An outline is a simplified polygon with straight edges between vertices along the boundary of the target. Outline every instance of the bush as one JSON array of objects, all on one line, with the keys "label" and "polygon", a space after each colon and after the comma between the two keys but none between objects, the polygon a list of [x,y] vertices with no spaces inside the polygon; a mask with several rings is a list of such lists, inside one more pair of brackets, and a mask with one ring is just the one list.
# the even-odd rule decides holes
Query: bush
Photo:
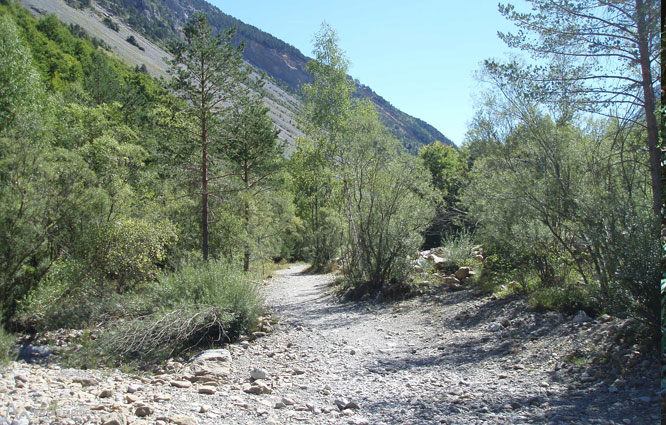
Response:
[{"label": "bush", "polygon": [[80,329],[93,324],[107,323],[121,317],[133,316],[150,313],[153,307],[153,301],[135,293],[121,295],[90,273],[89,267],[85,264],[71,260],[56,262],[37,287],[18,303],[18,309],[12,323],[17,326],[28,331],[43,331],[61,328]]},{"label": "bush", "polygon": [[104,352],[121,360],[138,360],[144,362],[161,361],[195,347],[206,347],[221,342],[231,341],[249,329],[263,311],[263,303],[256,283],[249,282],[239,268],[221,261],[212,261],[207,264],[189,265],[174,273],[162,275],[159,280],[142,289],[139,299],[145,304],[153,306],[152,312],[144,315],[131,315],[125,319],[116,321],[95,345]]},{"label": "bush", "polygon": [[98,261],[103,264],[103,273],[117,282],[117,292],[122,293],[141,283],[157,278],[160,264],[165,261],[168,248],[178,239],[174,227],[170,222],[150,223],[142,220],[132,219],[117,220],[99,239],[104,244],[102,257]]},{"label": "bush", "polygon": [[560,311],[571,314],[581,310],[595,317],[602,312],[597,296],[598,292],[598,286],[594,285],[590,287],[577,283],[565,285],[541,288],[537,291],[532,292],[528,299],[528,305],[532,308],[539,311],[549,310]]},{"label": "bush", "polygon": [[139,49],[139,50],[143,51],[145,50],[131,34],[129,37],[127,37],[126,41]]},{"label": "bush", "polygon": [[223,261],[210,261],[209,263],[185,266],[176,272],[162,275],[157,283],[148,288],[152,292],[156,302],[163,306],[175,307],[183,304],[202,305],[211,305],[234,313],[241,321],[241,326],[248,326],[261,313],[263,306],[263,301],[258,289],[258,284],[247,280],[246,276],[238,267]]},{"label": "bush", "polygon": [[210,347],[217,343],[231,341],[239,330],[238,323],[239,318],[236,314],[214,306],[205,306],[185,305],[179,308],[167,309],[153,313],[149,315],[118,322],[104,333],[97,342],[97,346],[101,348],[105,353],[119,360],[139,360],[145,362],[159,362],[167,359],[196,347]]},{"label": "bush", "polygon": [[103,24],[114,31],[117,32],[119,31],[119,25],[111,19],[109,17],[105,17],[103,20]]},{"label": "bush", "polygon": [[443,245],[439,251],[444,258],[455,263],[463,263],[468,261],[474,257],[473,252],[475,248],[474,242],[471,234],[467,231],[464,230],[456,234],[445,238]]}]

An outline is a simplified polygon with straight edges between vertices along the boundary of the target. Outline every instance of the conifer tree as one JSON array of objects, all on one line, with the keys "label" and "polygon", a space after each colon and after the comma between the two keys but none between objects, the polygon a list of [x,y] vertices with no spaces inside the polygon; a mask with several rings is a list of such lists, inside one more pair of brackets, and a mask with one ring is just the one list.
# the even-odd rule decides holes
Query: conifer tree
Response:
[{"label": "conifer tree", "polygon": [[170,50],[173,56],[169,72],[173,77],[171,85],[177,94],[188,102],[191,115],[196,123],[196,134],[191,134],[187,143],[192,147],[196,147],[201,156],[198,168],[201,181],[201,233],[202,254],[204,261],[209,259],[209,182],[219,176],[209,174],[214,167],[210,167],[219,159],[223,140],[220,138],[221,122],[220,117],[224,116],[232,101],[247,93],[249,80],[249,70],[244,65],[242,56],[243,44],[237,47],[230,43],[235,34],[235,27],[215,35],[204,13],[197,12],[184,27],[184,40],[171,43]]}]

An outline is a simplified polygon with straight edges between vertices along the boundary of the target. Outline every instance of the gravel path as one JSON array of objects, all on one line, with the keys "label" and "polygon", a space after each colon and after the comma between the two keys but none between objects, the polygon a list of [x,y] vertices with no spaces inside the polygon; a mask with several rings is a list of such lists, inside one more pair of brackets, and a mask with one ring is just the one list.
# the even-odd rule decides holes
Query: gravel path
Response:
[{"label": "gravel path", "polygon": [[[393,304],[341,302],[329,293],[333,275],[302,275],[303,265],[279,272],[265,288],[267,300],[279,321],[272,332],[253,341],[228,346],[234,364],[229,378],[213,387],[214,394],[202,394],[200,383],[184,388],[177,387],[184,365],[170,361],[163,375],[151,376],[126,375],[118,371],[75,371],[15,363],[0,375],[0,418],[20,418],[26,404],[30,404],[24,415],[33,423],[108,423],[109,414],[121,413],[129,423],[238,424],[541,424],[656,424],[659,420],[659,379],[655,356],[641,353],[641,347],[631,347],[618,353],[625,365],[625,376],[613,374],[611,364],[591,364],[583,360],[611,334],[622,331],[624,322],[616,320],[573,323],[572,318],[558,314],[529,312],[520,300],[473,296],[471,291],[435,294]],[[266,387],[264,394],[247,394],[252,371],[257,368]],[[61,411],[51,388],[59,381],[66,397],[80,399]],[[136,415],[136,407],[148,404],[152,414],[139,420]],[[70,383],[81,376],[94,378],[91,386]],[[142,386],[133,399],[126,400],[130,384]],[[99,397],[105,387],[112,391],[108,401]],[[27,382],[17,389],[17,374]],[[31,384],[33,376],[42,381],[41,387]],[[192,422],[181,421],[183,415]]]}]

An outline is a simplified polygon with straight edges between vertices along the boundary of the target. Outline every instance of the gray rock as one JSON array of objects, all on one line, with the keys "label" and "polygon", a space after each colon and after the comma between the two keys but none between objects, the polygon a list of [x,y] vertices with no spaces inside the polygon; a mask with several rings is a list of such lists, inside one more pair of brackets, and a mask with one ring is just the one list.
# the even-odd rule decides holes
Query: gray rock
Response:
[{"label": "gray rock", "polygon": [[138,406],[135,411],[135,415],[139,417],[145,417],[149,416],[153,414],[153,409],[149,406]]},{"label": "gray rock", "polygon": [[464,266],[465,267],[460,267],[455,273],[455,277],[460,280],[462,280],[470,276],[471,272],[472,271],[470,267]]},{"label": "gray rock", "polygon": [[127,393],[133,393],[138,392],[143,390],[143,388],[141,385],[135,384],[129,384],[128,388],[127,389]]},{"label": "gray rock", "polygon": [[341,398],[343,399],[337,399],[333,402],[337,406],[340,411],[344,410],[346,406],[349,402],[347,399]]},{"label": "gray rock", "polygon": [[203,385],[205,386],[202,386],[198,389],[198,393],[210,395],[215,394],[216,390],[217,389],[213,386],[209,386]]},{"label": "gray rock", "polygon": [[197,423],[196,419],[189,416],[183,415],[173,415],[169,417],[169,421],[174,424],[177,425],[197,425]]},{"label": "gray rock", "polygon": [[260,368],[256,368],[252,370],[250,375],[252,380],[259,380],[259,379],[263,380],[267,379],[268,375],[266,371]]},{"label": "gray rock", "polygon": [[193,385],[192,384],[190,381],[184,380],[178,380],[176,381],[172,381],[171,380],[170,385],[174,387],[184,389],[189,388]]},{"label": "gray rock", "polygon": [[356,410],[360,409],[360,407],[356,402],[352,401],[351,401],[347,403],[344,408],[347,409],[352,409]]},{"label": "gray rock", "polygon": [[288,406],[290,405],[294,405],[295,404],[294,400],[291,399],[286,397],[283,397],[281,400],[281,402]]},{"label": "gray rock", "polygon": [[251,385],[247,384],[243,387],[243,391],[247,393],[256,395],[263,394],[271,394],[272,390],[266,383],[261,380],[255,380]]},{"label": "gray rock", "polygon": [[193,374],[197,377],[208,376],[215,378],[227,378],[231,372],[232,362],[232,358],[230,352],[225,349],[216,349],[214,350],[206,350],[193,357],[188,367],[186,372]]},{"label": "gray rock", "polygon": [[208,362],[206,361],[215,362],[224,362],[231,363],[232,361],[231,353],[225,349],[210,349],[197,354],[189,361],[194,362],[196,361],[201,362]]},{"label": "gray rock", "polygon": [[461,285],[461,283],[459,279],[454,276],[445,276],[443,280],[445,285]]},{"label": "gray rock", "polygon": [[113,390],[109,389],[104,389],[99,393],[98,397],[101,398],[109,398],[113,396]]},{"label": "gray rock", "polygon": [[300,375],[305,373],[306,372],[302,369],[297,367],[294,367],[292,370],[292,374],[295,375]]},{"label": "gray rock", "polygon": [[573,323],[580,323],[589,322],[593,320],[593,319],[588,316],[583,310],[579,310],[576,314],[573,319]]},{"label": "gray rock", "polygon": [[486,330],[490,332],[497,332],[501,330],[503,328],[501,324],[497,322],[492,322],[487,326]]},{"label": "gray rock", "polygon": [[29,425],[30,423],[29,418],[25,416],[21,416],[18,418],[14,419],[11,423],[11,425]]},{"label": "gray rock", "polygon": [[45,361],[53,352],[52,350],[43,346],[39,346],[25,345],[20,348],[18,358],[19,361],[24,361],[27,363],[39,363]]},{"label": "gray rock", "polygon": [[110,414],[103,417],[101,423],[102,421],[102,425],[127,425],[127,419],[125,415],[119,412],[115,412]]}]

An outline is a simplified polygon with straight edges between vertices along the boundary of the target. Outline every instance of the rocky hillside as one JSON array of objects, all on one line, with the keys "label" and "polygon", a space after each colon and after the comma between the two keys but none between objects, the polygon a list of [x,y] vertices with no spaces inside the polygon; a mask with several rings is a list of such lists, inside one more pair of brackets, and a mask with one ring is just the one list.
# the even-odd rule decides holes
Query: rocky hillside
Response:
[{"label": "rocky hillside", "polygon": [[[132,65],[145,65],[154,75],[164,75],[166,68],[163,58],[169,56],[163,49],[167,41],[179,36],[181,27],[195,11],[204,11],[212,24],[217,29],[237,26],[237,42],[245,42],[245,60],[260,72],[265,72],[270,78],[268,101],[273,119],[281,130],[283,139],[291,140],[300,133],[295,126],[300,94],[302,85],[310,81],[311,77],[305,68],[309,59],[294,47],[257,28],[236,19],[203,0],[99,0],[91,1],[69,0],[19,0],[37,14],[54,14],[67,23],[77,23],[92,35],[108,42],[120,58]],[[371,100],[377,107],[383,122],[408,150],[416,152],[419,147],[437,140],[447,144],[453,144],[447,137],[430,125],[399,110],[366,86],[357,83],[357,95]],[[138,42],[138,46],[130,44],[126,41],[131,34]],[[113,30],[114,24],[119,31]]]}]

